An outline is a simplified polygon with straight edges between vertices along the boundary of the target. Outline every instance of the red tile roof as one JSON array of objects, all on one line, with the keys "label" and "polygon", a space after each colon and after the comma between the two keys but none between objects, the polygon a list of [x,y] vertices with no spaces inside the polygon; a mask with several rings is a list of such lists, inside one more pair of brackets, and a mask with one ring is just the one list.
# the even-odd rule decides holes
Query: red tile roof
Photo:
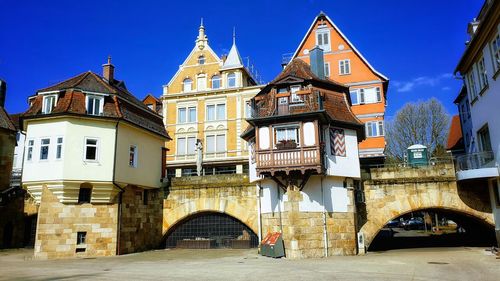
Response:
[{"label": "red tile roof", "polygon": [[[86,115],[85,96],[85,92],[108,94],[104,97],[103,113],[100,117],[122,119],[142,128],[167,138],[170,139],[165,127],[161,116],[153,112],[129,92],[122,81],[114,80],[110,83],[102,77],[94,73],[89,71],[76,76],[52,86],[37,91],[38,95],[33,98],[30,108],[22,114],[22,119],[40,117],[50,115],[61,114]],[[50,114],[42,114],[42,104],[43,96],[39,93],[59,91],[57,104]]]},{"label": "red tile roof", "polygon": [[456,115],[452,117],[452,118],[450,127],[448,137],[446,149],[451,150],[456,149],[457,144],[459,146],[462,139],[462,132],[460,120],[459,115]]}]

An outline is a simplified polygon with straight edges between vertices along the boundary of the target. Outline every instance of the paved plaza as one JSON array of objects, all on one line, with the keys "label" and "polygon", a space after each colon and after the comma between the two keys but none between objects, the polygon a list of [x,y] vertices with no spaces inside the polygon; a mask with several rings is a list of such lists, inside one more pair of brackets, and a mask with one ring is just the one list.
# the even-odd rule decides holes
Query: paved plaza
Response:
[{"label": "paved plaza", "polygon": [[484,248],[466,247],[455,247],[453,248],[431,248],[396,250],[370,253],[364,256],[349,256],[301,260],[275,259],[259,256],[255,250],[227,250],[223,249],[211,250],[159,250],[114,257],[83,259],[45,260],[32,260],[32,249],[0,251],[0,280],[497,280],[500,275],[500,260]]}]

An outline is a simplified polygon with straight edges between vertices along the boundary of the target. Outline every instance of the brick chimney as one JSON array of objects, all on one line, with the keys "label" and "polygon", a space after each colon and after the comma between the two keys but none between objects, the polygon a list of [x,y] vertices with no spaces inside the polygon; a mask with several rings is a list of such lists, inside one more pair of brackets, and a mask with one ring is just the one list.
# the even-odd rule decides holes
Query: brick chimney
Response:
[{"label": "brick chimney", "polygon": [[4,107],[5,106],[6,92],[6,82],[2,80],[0,80],[0,107]]},{"label": "brick chimney", "polygon": [[310,51],[310,64],[311,70],[317,77],[321,79],[325,79],[324,66],[324,60],[323,51],[320,47],[316,46],[311,50]]},{"label": "brick chimney", "polygon": [[111,60],[111,56],[108,56],[108,60],[106,64],[103,64],[103,77],[111,84],[114,80],[114,65],[112,65]]}]

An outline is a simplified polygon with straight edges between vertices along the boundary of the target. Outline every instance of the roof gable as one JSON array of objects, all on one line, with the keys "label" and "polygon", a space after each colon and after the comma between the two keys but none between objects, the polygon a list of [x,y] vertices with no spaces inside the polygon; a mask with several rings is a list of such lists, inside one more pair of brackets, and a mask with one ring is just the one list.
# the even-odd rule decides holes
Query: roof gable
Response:
[{"label": "roof gable", "polygon": [[376,70],[363,56],[355,47],[327,15],[321,12],[318,16],[316,16],[308,30],[295,51],[292,58],[296,58],[300,55],[300,51],[308,38],[315,35],[312,34],[318,21],[325,20],[346,43],[352,50],[361,60],[374,74],[386,81],[390,80],[386,76]]}]

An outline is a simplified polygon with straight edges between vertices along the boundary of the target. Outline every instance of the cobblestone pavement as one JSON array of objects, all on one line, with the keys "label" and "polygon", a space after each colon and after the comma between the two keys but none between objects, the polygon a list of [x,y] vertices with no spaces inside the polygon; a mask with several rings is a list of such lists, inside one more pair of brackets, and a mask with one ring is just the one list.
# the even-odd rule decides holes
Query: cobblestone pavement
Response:
[{"label": "cobblestone pavement", "polygon": [[32,250],[26,249],[0,251],[0,280],[207,280],[381,280],[500,280],[500,260],[483,248],[472,248],[457,247],[453,248],[434,248],[395,250],[372,253],[362,256],[349,256],[302,260],[275,259],[258,256],[254,250],[159,250],[114,257],[86,259],[52,260],[32,260]]}]

